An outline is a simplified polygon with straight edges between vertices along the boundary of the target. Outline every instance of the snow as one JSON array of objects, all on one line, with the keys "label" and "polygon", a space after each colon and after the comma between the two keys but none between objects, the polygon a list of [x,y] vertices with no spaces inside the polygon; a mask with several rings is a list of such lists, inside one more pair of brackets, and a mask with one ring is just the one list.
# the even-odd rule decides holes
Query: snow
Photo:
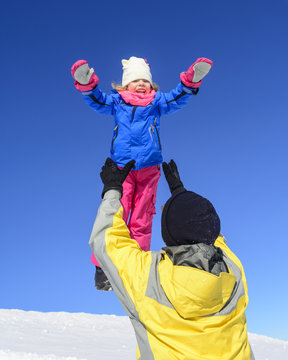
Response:
[{"label": "snow", "polygon": [[[111,315],[97,315],[82,313],[74,313],[56,312],[44,313],[31,311],[0,309],[0,360],[115,360],[136,360],[136,342],[133,329],[128,317]],[[249,338],[256,360],[288,360],[288,341],[280,340],[250,333]]]}]

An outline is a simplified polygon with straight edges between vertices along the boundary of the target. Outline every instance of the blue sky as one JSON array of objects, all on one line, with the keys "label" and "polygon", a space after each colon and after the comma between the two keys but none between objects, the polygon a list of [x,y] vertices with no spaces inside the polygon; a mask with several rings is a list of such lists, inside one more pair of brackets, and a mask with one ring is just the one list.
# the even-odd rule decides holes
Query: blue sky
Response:
[{"label": "blue sky", "polygon": [[[1,127],[0,138],[1,182],[0,235],[1,243],[0,281],[1,287],[0,308],[16,308],[25,310],[83,312],[125,315],[114,294],[98,292],[94,289],[94,269],[90,262],[89,237],[99,204],[102,187],[99,172],[109,152],[114,118],[96,114],[88,107],[74,87],[70,67],[77,59],[86,59],[99,77],[101,89],[109,93],[111,81],[121,81],[121,59],[135,56],[148,58],[154,80],[165,93],[177,85],[180,72],[184,71],[199,57],[207,57],[215,61],[198,94],[182,111],[161,118],[161,138],[165,160],[175,159],[186,187],[210,199],[221,217],[223,234],[244,265],[248,282],[250,302],[247,311],[248,331],[288,340],[287,281],[288,221],[287,160],[287,67],[288,5],[286,1],[182,1],[169,4],[165,1],[126,2],[66,1],[33,1],[6,3],[1,7],[1,89]],[[162,246],[160,226],[161,207],[170,195],[164,176],[160,178],[153,229],[152,250],[158,250]]]}]

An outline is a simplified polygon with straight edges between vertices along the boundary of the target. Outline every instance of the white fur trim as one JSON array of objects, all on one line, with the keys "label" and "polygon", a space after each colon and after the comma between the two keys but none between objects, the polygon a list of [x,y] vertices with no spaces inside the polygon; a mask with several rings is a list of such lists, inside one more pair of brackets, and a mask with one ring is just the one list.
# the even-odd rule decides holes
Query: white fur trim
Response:
[{"label": "white fur trim", "polygon": [[150,82],[151,86],[152,84],[152,75],[150,71],[150,67],[149,66],[143,58],[138,58],[133,56],[128,59],[130,60],[123,59],[122,61],[123,71],[122,82],[122,86],[126,86],[127,85],[131,82],[140,79],[144,79]]}]

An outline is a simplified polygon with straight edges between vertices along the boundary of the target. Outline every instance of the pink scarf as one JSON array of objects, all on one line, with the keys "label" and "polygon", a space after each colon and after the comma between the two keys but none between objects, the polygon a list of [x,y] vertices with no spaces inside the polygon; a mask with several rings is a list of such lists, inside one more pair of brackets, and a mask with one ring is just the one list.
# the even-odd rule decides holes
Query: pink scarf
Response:
[{"label": "pink scarf", "polygon": [[133,93],[127,90],[122,90],[124,91],[119,91],[119,93],[126,103],[133,105],[147,106],[148,104],[152,102],[156,94],[155,90],[153,90],[148,94],[143,94]]}]

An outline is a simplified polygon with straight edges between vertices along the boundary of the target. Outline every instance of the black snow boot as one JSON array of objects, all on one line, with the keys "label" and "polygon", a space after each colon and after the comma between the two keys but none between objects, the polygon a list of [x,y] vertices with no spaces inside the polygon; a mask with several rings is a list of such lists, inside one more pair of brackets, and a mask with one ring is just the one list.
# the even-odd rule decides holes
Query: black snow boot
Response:
[{"label": "black snow boot", "polygon": [[95,286],[97,290],[107,291],[111,291],[113,290],[111,285],[108,279],[105,274],[101,268],[96,266],[95,276],[94,278],[95,282]]}]

